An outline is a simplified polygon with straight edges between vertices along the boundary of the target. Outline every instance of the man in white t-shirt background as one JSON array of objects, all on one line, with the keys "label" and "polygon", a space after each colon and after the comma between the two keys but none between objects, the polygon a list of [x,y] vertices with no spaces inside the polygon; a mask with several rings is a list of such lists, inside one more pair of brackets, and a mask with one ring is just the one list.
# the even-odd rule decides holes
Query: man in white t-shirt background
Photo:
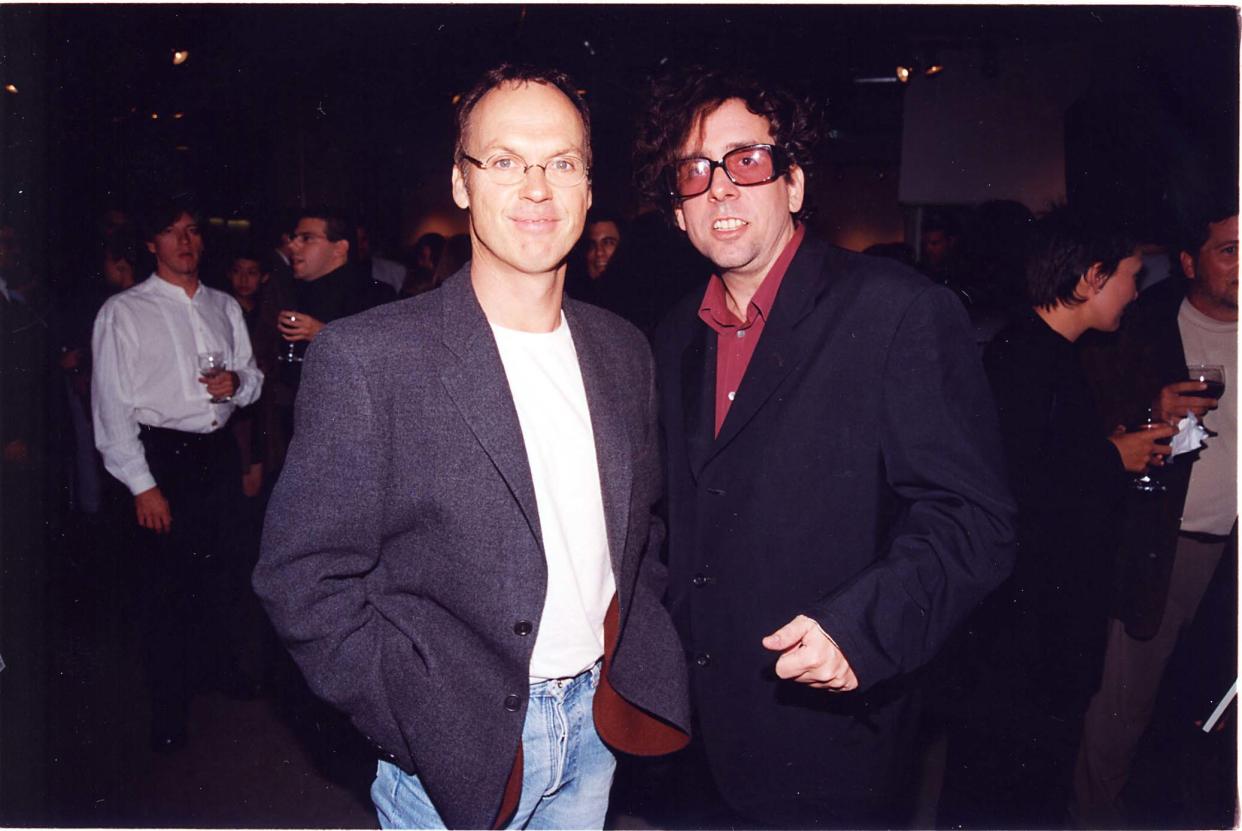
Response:
[{"label": "man in white t-shirt background", "polygon": [[[1075,821],[1085,827],[1126,827],[1121,798],[1141,740],[1151,722],[1163,676],[1183,632],[1193,619],[1210,584],[1236,572],[1221,565],[1222,557],[1236,557],[1237,533],[1236,435],[1237,431],[1238,212],[1236,191],[1220,201],[1201,207],[1200,218],[1189,225],[1174,257],[1185,280],[1174,275],[1143,292],[1123,326],[1117,346],[1115,376],[1099,385],[1119,418],[1125,405],[1135,411],[1151,407],[1152,415],[1175,425],[1192,412],[1210,432],[1200,450],[1174,457],[1157,475],[1165,490],[1155,495],[1133,493],[1101,685],[1088,710],[1075,773]],[[1219,398],[1212,397],[1203,383],[1187,380],[1187,366],[1197,364],[1223,366],[1226,386]],[[1212,657],[1204,654],[1194,662],[1200,672]],[[1222,635],[1214,645],[1222,650],[1234,640]],[[1233,652],[1223,658],[1233,664]]]}]

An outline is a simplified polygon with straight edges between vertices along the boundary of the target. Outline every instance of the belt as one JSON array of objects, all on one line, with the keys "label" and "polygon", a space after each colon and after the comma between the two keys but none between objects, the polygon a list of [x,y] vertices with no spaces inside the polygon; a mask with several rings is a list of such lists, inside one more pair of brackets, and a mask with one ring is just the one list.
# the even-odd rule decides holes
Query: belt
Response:
[{"label": "belt", "polygon": [[1197,542],[1207,544],[1221,543],[1222,544],[1228,541],[1231,535],[1227,534],[1214,534],[1203,532],[1183,531],[1179,531],[1179,536]]},{"label": "belt", "polygon": [[145,437],[174,440],[189,444],[204,444],[210,441],[218,440],[221,433],[219,430],[207,433],[202,433],[183,431],[167,428],[156,427],[139,423],[140,437]]}]

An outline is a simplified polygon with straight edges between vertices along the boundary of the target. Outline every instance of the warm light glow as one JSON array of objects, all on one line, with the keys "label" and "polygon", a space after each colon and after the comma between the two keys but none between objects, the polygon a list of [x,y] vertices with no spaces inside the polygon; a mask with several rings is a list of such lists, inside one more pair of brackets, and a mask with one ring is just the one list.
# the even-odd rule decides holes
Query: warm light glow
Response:
[{"label": "warm light glow", "polygon": [[4,90],[11,94],[18,94],[18,88],[14,84],[10,83],[4,86]]},{"label": "warm light glow", "polygon": [[451,104],[456,106],[460,101],[463,95],[459,94],[452,95]]},{"label": "warm light glow", "polygon": [[178,112],[174,114],[173,118],[177,120],[179,120],[183,118],[184,117],[184,113],[180,112]]},{"label": "warm light glow", "polygon": [[938,74],[943,71],[944,67],[938,64],[933,64],[925,69],[924,72],[925,76],[930,77]]},{"label": "warm light glow", "polygon": [[911,71],[910,67],[898,66],[896,69],[896,78],[902,83],[908,83],[910,77]]},{"label": "warm light glow", "polygon": [[185,152],[189,151],[189,146],[185,145],[178,145],[174,148],[178,151]]},{"label": "warm light glow", "polygon": [[151,119],[154,120],[158,120],[160,115],[156,112],[152,112],[151,115]]},{"label": "warm light glow", "polygon": [[179,50],[173,52],[173,56],[172,61],[174,65],[180,65],[185,63],[188,59],[190,54],[188,50]]}]

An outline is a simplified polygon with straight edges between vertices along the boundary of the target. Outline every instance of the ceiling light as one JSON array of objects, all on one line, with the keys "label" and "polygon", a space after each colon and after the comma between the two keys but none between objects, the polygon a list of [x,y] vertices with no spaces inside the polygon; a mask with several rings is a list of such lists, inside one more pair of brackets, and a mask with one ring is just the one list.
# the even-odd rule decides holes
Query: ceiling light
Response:
[{"label": "ceiling light", "polygon": [[173,118],[177,120],[179,120],[183,118],[184,117],[184,113],[180,112],[178,112],[174,114]]},{"label": "ceiling light", "polygon": [[185,63],[188,59],[190,54],[188,50],[178,50],[173,52],[172,61],[174,65],[180,65]]},{"label": "ceiling light", "polygon": [[158,112],[152,112],[150,118],[151,116],[151,120],[158,120],[159,116]]},{"label": "ceiling light", "polygon": [[942,72],[944,69],[943,65],[937,64],[933,64],[924,69],[924,75],[928,77],[934,76]]},{"label": "ceiling light", "polygon": [[908,83],[911,75],[911,68],[904,66],[897,66],[895,74],[897,79],[902,83]]},{"label": "ceiling light", "polygon": [[18,89],[13,83],[9,83],[4,86],[5,91],[11,94],[18,94]]}]

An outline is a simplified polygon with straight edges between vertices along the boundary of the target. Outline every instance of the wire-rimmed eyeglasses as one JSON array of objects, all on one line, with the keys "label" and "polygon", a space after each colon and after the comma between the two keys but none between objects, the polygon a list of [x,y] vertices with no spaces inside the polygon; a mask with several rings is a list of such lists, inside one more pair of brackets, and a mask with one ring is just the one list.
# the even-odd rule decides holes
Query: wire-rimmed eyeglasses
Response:
[{"label": "wire-rimmed eyeglasses", "polygon": [[515,185],[523,181],[530,168],[537,167],[542,170],[548,183],[556,187],[570,187],[578,185],[585,181],[589,173],[589,168],[582,158],[569,154],[556,156],[540,164],[529,164],[519,156],[508,153],[500,153],[481,161],[463,153],[461,159],[474,165],[485,172],[494,183],[501,185]]}]

